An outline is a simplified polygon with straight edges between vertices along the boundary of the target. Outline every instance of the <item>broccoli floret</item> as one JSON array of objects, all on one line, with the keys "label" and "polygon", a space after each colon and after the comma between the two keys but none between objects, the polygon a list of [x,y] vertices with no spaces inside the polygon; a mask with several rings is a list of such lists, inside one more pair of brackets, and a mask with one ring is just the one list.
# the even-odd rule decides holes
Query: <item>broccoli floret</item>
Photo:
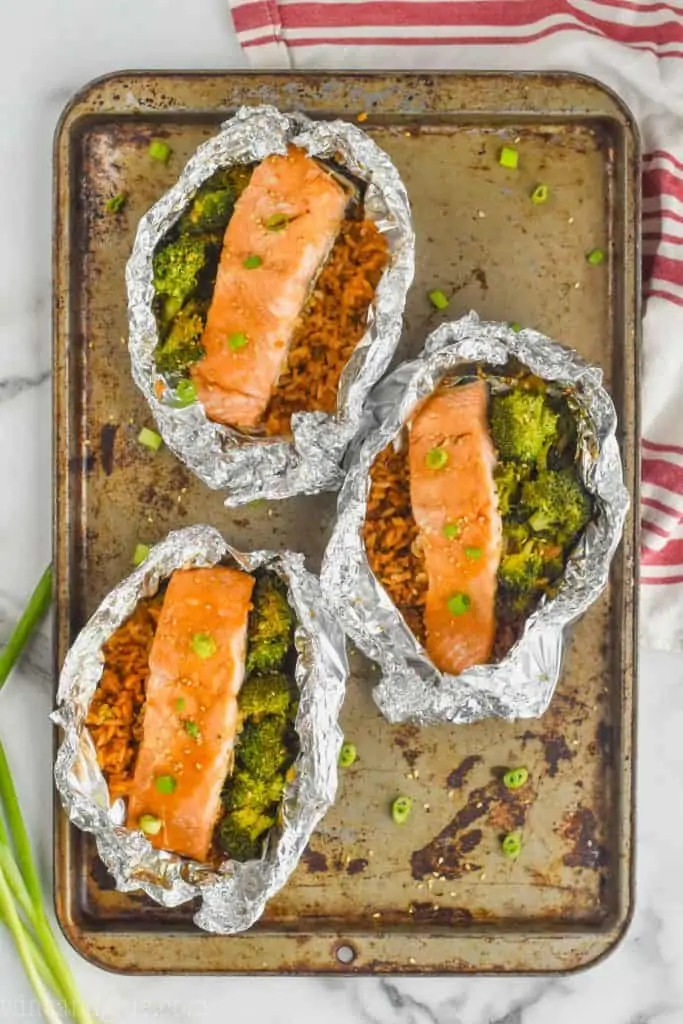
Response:
[{"label": "broccoli floret", "polygon": [[159,372],[167,374],[185,373],[190,365],[198,361],[204,353],[201,339],[204,328],[204,308],[200,303],[190,300],[173,319],[169,331],[161,344],[156,349],[154,354],[156,366]]},{"label": "broccoli floret", "polygon": [[505,553],[516,552],[522,550],[530,538],[531,532],[528,524],[515,522],[506,522],[503,527],[503,537]]},{"label": "broccoli floret", "polygon": [[548,405],[543,395],[516,387],[506,394],[494,396],[490,404],[490,419],[492,438],[501,459],[532,463],[547,452],[555,436],[558,417]]},{"label": "broccoli floret", "polygon": [[246,667],[247,673],[256,672],[267,672],[281,668],[291,642],[294,618],[282,585],[276,577],[268,575],[257,580],[253,598],[253,607],[250,615]]},{"label": "broccoli floret", "polygon": [[280,774],[266,780],[253,778],[247,771],[237,770],[228,781],[224,795],[224,805],[229,810],[234,810],[245,807],[261,810],[265,809],[280,801],[284,787],[284,779]]},{"label": "broccoli floret", "polygon": [[200,275],[207,261],[207,241],[201,238],[181,236],[177,240],[167,243],[156,251],[153,261],[153,283],[156,295],[164,297],[163,310],[163,319],[166,321],[179,310],[186,300],[197,288]]},{"label": "broccoli floret", "polygon": [[242,808],[231,813],[223,818],[218,827],[218,841],[223,851],[232,859],[242,861],[258,858],[261,853],[263,843],[264,833],[273,826],[275,820],[274,816],[263,814],[258,809]]},{"label": "broccoli floret", "polygon": [[238,702],[240,711],[244,717],[258,719],[268,715],[286,715],[293,696],[293,688],[288,678],[280,673],[272,673],[262,676],[253,676],[246,681],[239,692]]},{"label": "broccoli floret", "polygon": [[583,529],[591,517],[592,511],[591,499],[573,470],[553,471],[548,470],[538,474],[537,478],[524,484],[522,491],[522,503],[530,512],[528,522],[532,530],[538,533],[551,533],[558,542],[564,545]]},{"label": "broccoli floret", "polygon": [[522,550],[504,555],[499,565],[498,576],[500,583],[511,590],[520,593],[527,593],[534,589],[536,583],[543,573],[543,560],[541,555],[532,543],[528,543]]},{"label": "broccoli floret", "polygon": [[529,475],[528,467],[520,463],[500,461],[494,469],[494,478],[498,500],[498,510],[502,516],[507,516],[511,511],[518,498],[521,484]]},{"label": "broccoli floret", "polygon": [[282,770],[290,756],[286,741],[288,729],[286,720],[278,716],[267,716],[259,722],[248,721],[240,734],[237,755],[239,763],[255,778],[261,780],[270,779]]},{"label": "broccoli floret", "polygon": [[228,222],[234,206],[234,192],[228,188],[219,188],[209,185],[199,189],[190,206],[179,220],[178,227],[181,235],[186,234],[199,235],[207,233],[222,232]]}]

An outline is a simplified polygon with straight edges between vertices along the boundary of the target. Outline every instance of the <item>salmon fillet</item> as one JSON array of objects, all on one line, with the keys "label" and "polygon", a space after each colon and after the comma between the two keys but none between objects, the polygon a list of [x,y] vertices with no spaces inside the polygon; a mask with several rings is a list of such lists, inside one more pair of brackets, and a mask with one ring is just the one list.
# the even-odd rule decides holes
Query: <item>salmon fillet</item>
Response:
[{"label": "salmon fillet", "polygon": [[237,696],[244,678],[248,617],[254,581],[247,573],[221,566],[175,571],[170,579],[149,657],[150,670],[143,723],[143,733],[129,795],[127,827],[139,829],[141,816],[150,815],[161,824],[156,836],[143,829],[154,846],[202,861],[206,860],[211,845],[213,829],[221,807],[220,794],[232,762],[238,715]]},{"label": "salmon fillet", "polygon": [[[255,427],[261,420],[285,364],[291,339],[314,282],[335,241],[349,200],[341,185],[302,150],[291,146],[286,156],[269,156],[257,167],[238,201],[226,229],[216,281],[202,339],[205,355],[192,369],[199,399],[210,419],[237,427]],[[245,268],[245,260],[260,264]]]},{"label": "salmon fillet", "polygon": [[483,381],[438,391],[421,407],[410,427],[409,454],[411,504],[428,579],[424,618],[427,651],[438,669],[454,675],[474,665],[488,662],[491,655],[496,625],[495,614],[496,577],[501,555],[502,531],[493,476],[495,454],[488,430],[487,412],[488,388]]}]

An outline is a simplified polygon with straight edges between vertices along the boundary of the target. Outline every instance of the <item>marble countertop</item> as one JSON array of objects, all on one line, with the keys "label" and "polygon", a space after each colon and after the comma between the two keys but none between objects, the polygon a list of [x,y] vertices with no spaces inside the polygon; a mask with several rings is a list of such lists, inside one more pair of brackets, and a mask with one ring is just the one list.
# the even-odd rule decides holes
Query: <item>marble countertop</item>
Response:
[{"label": "marble countertop", "polygon": [[[4,637],[50,556],[50,312],[51,146],[55,123],[70,95],[90,78],[121,68],[211,68],[244,66],[222,0],[193,4],[179,0],[116,0],[104,6],[88,0],[25,0],[8,8],[3,21],[3,60],[0,66],[1,124],[0,194],[6,197],[0,243],[0,478],[3,482],[0,510],[0,641]],[[634,921],[623,943],[604,963],[582,974],[558,978],[422,979],[245,979],[123,978],[105,973],[70,955],[84,993],[102,1020],[123,1024],[160,1020],[209,1024],[246,1008],[253,1024],[324,1021],[329,1024],[550,1024],[683,1024],[683,824],[679,815],[681,784],[678,767],[683,723],[683,656],[643,654],[641,664],[639,741],[637,899]],[[47,716],[51,701],[51,648],[48,625],[0,698],[0,729],[14,772],[47,888],[51,877],[51,734]],[[12,946],[0,932],[0,1021],[40,1018]]]}]

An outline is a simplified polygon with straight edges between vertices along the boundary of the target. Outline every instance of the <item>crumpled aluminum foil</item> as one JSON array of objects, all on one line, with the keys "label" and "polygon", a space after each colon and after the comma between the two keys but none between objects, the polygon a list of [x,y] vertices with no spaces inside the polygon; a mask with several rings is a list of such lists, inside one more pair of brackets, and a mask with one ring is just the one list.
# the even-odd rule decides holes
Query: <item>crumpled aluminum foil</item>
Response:
[{"label": "crumpled aluminum foil", "polygon": [[[419,358],[401,365],[376,388],[368,404],[364,429],[349,455],[348,474],[338,499],[338,518],[325,555],[321,578],[323,598],[358,647],[381,666],[383,676],[372,694],[387,720],[428,725],[445,722],[466,723],[493,716],[510,719],[540,716],[548,706],[560,674],[565,629],[593,603],[606,585],[611,559],[620,540],[629,503],[615,431],[617,423],[613,402],[602,386],[602,370],[587,364],[579,355],[533,330],[512,331],[506,324],[482,322],[474,312],[457,321],[440,326],[429,337]],[[567,385],[577,409],[580,472],[588,490],[595,496],[598,512],[570,557],[556,597],[542,603],[529,618],[518,642],[500,663],[476,666],[455,677],[438,671],[369,567],[362,538],[372,463],[380,452],[397,437],[419,402],[429,396],[445,375],[456,376],[458,364],[479,361],[501,367],[513,356],[540,377]]]},{"label": "crumpled aluminum foil", "polygon": [[[145,396],[166,444],[211,488],[226,490],[226,505],[235,506],[261,498],[276,499],[337,489],[344,478],[340,465],[348,445],[358,429],[366,397],[387,368],[400,339],[405,301],[414,273],[414,238],[408,194],[390,158],[357,126],[342,121],[314,122],[297,113],[285,114],[270,106],[242,108],[215,135],[195,151],[177,182],[141,220],[126,271],[128,295],[129,349],[134,380]],[[153,308],[153,251],[185,209],[199,186],[219,168],[261,161],[272,153],[285,153],[290,142],[319,158],[337,156],[352,175],[367,182],[365,213],[387,237],[392,258],[378,286],[370,311],[367,330],[341,376],[336,416],[318,412],[296,414],[292,419],[292,441],[268,437],[258,440],[209,420],[199,403],[178,410],[155,394],[156,371],[152,354],[159,340]]]},{"label": "crumpled aluminum foil", "polygon": [[[214,528],[200,525],[172,532],[152,549],[146,561],[107,596],[79,634],[67,656],[59,679],[58,708],[50,717],[65,731],[55,763],[55,779],[66,813],[76,826],[95,835],[98,853],[123,893],[142,889],[159,904],[171,908],[199,896],[203,902],[193,920],[203,930],[230,935],[248,929],[261,915],[268,900],[284,885],[296,865],[316,825],[334,801],[337,785],[337,762],[343,736],[337,723],[348,671],[344,637],[337,623],[322,609],[318,580],[305,570],[302,554],[262,551],[243,554],[230,547]],[[140,599],[155,594],[161,582],[179,567],[214,565],[220,561],[232,561],[247,572],[266,566],[287,582],[290,601],[299,623],[294,637],[298,654],[295,677],[301,697],[295,725],[301,743],[294,780],[285,786],[282,829],[275,825],[262,860],[242,863],[227,860],[217,869],[152,847],[142,833],[124,828],[125,806],[121,798],[112,803],[84,718],[103,671],[102,646],[117,627],[131,614]]]}]

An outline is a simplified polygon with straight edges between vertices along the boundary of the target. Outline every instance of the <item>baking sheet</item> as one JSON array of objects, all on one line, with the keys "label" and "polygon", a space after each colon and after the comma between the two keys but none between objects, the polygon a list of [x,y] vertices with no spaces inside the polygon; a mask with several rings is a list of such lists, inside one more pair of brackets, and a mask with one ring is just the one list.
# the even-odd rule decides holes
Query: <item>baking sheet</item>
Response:
[{"label": "baking sheet", "polygon": [[[165,450],[153,455],[135,441],[141,425],[149,425],[147,409],[129,378],[123,271],[138,218],[175,179],[187,156],[240,104],[268,102],[317,117],[356,117],[395,161],[412,197],[418,238],[417,277],[408,305],[402,355],[414,354],[436,323],[474,308],[484,317],[534,325],[602,366],[619,411],[626,480],[637,508],[638,364],[638,143],[629,114],[609,92],[585,79],[559,75],[297,75],[149,73],[112,76],[87,87],[66,110],[55,140],[55,560],[58,596],[55,660],[60,664],[71,639],[107,590],[127,572],[135,543],[153,541],[175,526],[210,521],[237,547],[284,546],[302,550],[317,569],[335,507],[333,494],[229,511]],[[71,828],[58,808],[55,819],[55,886],[58,918],[71,942],[90,960],[126,972],[484,973],[570,970],[595,960],[611,948],[624,930],[631,909],[632,766],[637,523],[631,515],[605,596],[574,629],[562,682],[550,710],[540,721],[418,730],[386,724],[369,697],[374,668],[357,655],[341,723],[360,756],[343,774],[337,805],[323,822],[297,872],[252,932],[233,938],[208,937],[193,930],[190,910],[162,911],[144,898],[116,893],[88,838]],[[524,828],[524,854],[514,863],[499,854],[499,835],[512,828]],[[532,782],[512,794],[499,783],[502,767],[526,764]],[[393,826],[387,807],[398,793],[412,797],[415,811],[404,828]],[[174,150],[168,166],[150,161],[146,150],[153,137],[165,137]],[[521,165],[515,173],[499,167],[496,156],[502,143],[517,145]],[[436,286],[453,297],[445,315],[432,310],[425,293]],[[104,212],[106,199],[123,190],[130,198],[118,217]],[[535,207],[528,194],[539,181],[550,185],[551,201]],[[584,253],[598,246],[611,253],[607,266],[587,265]]]}]

